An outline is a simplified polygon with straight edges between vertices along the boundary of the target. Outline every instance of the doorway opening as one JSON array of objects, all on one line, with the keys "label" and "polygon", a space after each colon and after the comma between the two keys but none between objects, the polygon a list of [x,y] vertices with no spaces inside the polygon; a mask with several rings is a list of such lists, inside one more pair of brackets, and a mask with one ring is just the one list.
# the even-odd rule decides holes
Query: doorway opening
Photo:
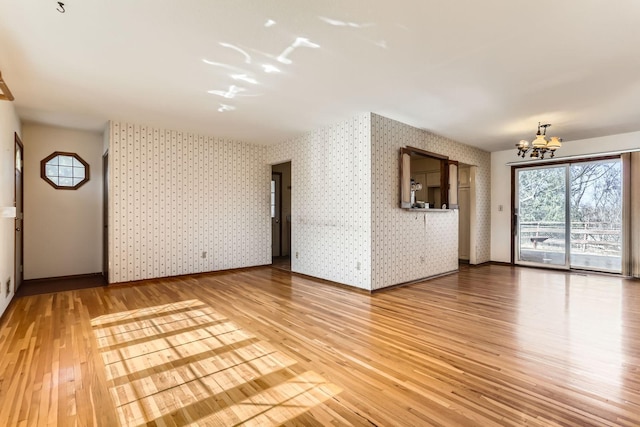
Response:
[{"label": "doorway opening", "polygon": [[289,271],[291,271],[291,244],[292,240],[291,213],[291,161],[279,164],[272,165],[271,196],[271,213],[272,235],[272,265],[277,268]]},{"label": "doorway opening", "polygon": [[459,163],[458,172],[458,207],[459,231],[458,235],[459,261],[460,264],[476,264],[475,237],[476,217],[476,196],[475,179],[477,166],[467,164]]}]

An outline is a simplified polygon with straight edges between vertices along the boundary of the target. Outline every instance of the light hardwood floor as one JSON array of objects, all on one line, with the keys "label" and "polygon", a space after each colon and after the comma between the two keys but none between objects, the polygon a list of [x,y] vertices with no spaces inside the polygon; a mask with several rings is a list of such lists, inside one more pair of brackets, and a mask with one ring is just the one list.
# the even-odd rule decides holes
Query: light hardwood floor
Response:
[{"label": "light hardwood floor", "polygon": [[0,425],[159,425],[311,425],[410,426],[572,425],[579,426],[640,425],[640,282],[608,277],[489,265],[463,269],[460,273],[371,295],[266,267],[194,277],[154,280],[141,285],[88,289],[17,298],[0,322]]}]

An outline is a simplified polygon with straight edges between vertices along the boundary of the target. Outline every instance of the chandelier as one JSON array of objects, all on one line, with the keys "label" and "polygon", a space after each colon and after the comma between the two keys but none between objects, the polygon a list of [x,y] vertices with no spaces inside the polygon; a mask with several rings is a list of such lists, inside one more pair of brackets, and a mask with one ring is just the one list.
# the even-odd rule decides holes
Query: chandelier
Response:
[{"label": "chandelier", "polygon": [[539,122],[535,140],[530,143],[525,140],[521,140],[516,146],[518,150],[517,156],[525,157],[527,153],[531,152],[530,157],[534,159],[544,159],[545,154],[549,151],[551,159],[553,158],[556,150],[561,147],[562,139],[557,137],[551,137],[551,139],[547,141],[545,137],[547,128],[551,126],[551,124],[542,124]]}]

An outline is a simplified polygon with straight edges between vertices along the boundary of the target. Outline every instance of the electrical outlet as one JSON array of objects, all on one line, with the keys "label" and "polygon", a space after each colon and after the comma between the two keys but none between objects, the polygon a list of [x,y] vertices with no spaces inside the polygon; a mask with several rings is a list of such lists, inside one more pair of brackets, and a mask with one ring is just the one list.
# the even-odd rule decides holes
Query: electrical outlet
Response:
[{"label": "electrical outlet", "polygon": [[423,263],[425,263],[425,257],[423,256],[420,257],[420,262]]},{"label": "electrical outlet", "polygon": [[296,251],[295,258],[298,259],[299,257],[299,253],[300,252]]},{"label": "electrical outlet", "polygon": [[201,256],[204,260],[207,256],[207,251],[203,251]]},{"label": "electrical outlet", "polygon": [[359,262],[357,262],[356,269],[359,270],[361,269],[361,263]]},{"label": "electrical outlet", "polygon": [[6,292],[5,296],[9,296],[11,287],[11,278],[8,278],[6,282]]},{"label": "electrical outlet", "polygon": [[498,211],[501,212],[504,210],[503,205],[499,205],[498,207]]}]

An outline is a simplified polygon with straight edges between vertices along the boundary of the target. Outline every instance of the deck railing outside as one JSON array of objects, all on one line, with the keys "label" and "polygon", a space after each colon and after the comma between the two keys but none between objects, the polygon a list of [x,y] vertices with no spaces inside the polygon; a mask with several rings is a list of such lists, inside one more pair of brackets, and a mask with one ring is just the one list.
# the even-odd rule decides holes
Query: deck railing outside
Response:
[{"label": "deck railing outside", "polygon": [[[619,255],[622,247],[622,232],[620,223],[610,222],[571,222],[571,253],[582,253],[600,255]],[[520,246],[524,249],[528,249],[563,252],[565,247],[565,222],[550,222],[540,221],[538,222],[520,222]]]}]

